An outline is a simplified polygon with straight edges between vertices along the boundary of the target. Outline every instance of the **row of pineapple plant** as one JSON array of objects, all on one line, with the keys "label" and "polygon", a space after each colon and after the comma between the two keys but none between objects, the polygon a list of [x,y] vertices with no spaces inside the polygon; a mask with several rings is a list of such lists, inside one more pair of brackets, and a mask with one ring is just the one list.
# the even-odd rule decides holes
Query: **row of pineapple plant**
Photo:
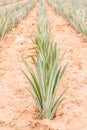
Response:
[{"label": "row of pineapple plant", "polygon": [[0,6],[6,5],[9,4],[13,4],[11,3],[22,1],[20,0],[1,0],[0,2]]},{"label": "row of pineapple plant", "polygon": [[48,17],[45,6],[44,7],[43,1],[41,1],[40,6],[38,10],[38,31],[35,37],[34,41],[33,41],[36,47],[37,56],[36,58],[32,58],[36,69],[36,72],[35,72],[31,69],[29,65],[23,57],[23,62],[24,62],[27,69],[29,73],[29,76],[28,73],[27,75],[25,71],[21,70],[28,80],[32,89],[30,92],[37,106],[40,113],[40,116],[43,118],[53,119],[55,115],[57,109],[59,105],[60,105],[64,98],[63,97],[64,93],[66,92],[67,88],[61,93],[57,99],[56,98],[57,91],[61,80],[63,76],[67,66],[67,63],[64,67],[64,68],[61,67],[61,63],[64,55],[65,54],[61,55],[60,48],[58,48],[56,44],[51,40],[50,35],[50,30],[49,26]]},{"label": "row of pineapple plant", "polygon": [[62,1],[58,0],[47,0],[48,3],[54,8],[57,13],[61,15],[65,18],[70,21],[70,22],[73,26],[78,32],[83,34],[83,35],[87,37],[87,5],[86,7],[87,3],[87,0],[79,0],[79,2],[76,0],[60,0]]},{"label": "row of pineapple plant", "polygon": [[7,32],[11,30],[11,28],[15,27],[20,21],[22,19],[26,16],[27,16],[28,13],[33,7],[37,2],[39,0],[30,0],[32,1],[29,0],[28,1],[17,4],[11,6],[5,7],[1,7],[0,10],[0,39],[4,39],[3,38]]}]

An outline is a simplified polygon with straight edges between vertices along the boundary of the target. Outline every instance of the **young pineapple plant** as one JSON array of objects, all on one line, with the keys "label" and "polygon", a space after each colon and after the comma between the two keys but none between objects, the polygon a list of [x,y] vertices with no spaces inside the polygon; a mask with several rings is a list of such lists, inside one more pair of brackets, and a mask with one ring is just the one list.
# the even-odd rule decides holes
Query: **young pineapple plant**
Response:
[{"label": "young pineapple plant", "polygon": [[[61,93],[57,99],[56,98],[57,91],[61,80],[63,76],[67,66],[67,63],[62,69],[61,64],[64,54],[62,56],[60,53],[60,49],[58,49],[56,44],[51,40],[50,41],[49,34],[48,22],[49,21],[45,20],[45,18],[47,19],[48,18],[43,16],[47,15],[45,11],[47,9],[43,9],[43,5],[41,9],[41,6],[40,5],[40,14],[38,14],[38,16],[39,22],[42,21],[39,17],[43,17],[41,18],[44,19],[44,22],[42,27],[41,24],[38,24],[38,35],[37,40],[35,37],[35,43],[38,51],[36,59],[33,58],[34,64],[36,69],[36,73],[32,70],[24,58],[23,61],[24,62],[27,69],[29,73],[29,75],[27,75],[22,69],[23,74],[25,75],[29,82],[32,88],[32,92],[31,90],[30,92],[39,110],[41,117],[44,118],[53,119],[55,115],[57,109],[59,105],[60,105],[64,98],[63,97],[64,93],[66,92],[67,88]],[[47,32],[47,39],[45,39],[44,34],[45,36]],[[48,26],[47,27],[47,28],[44,27]]]},{"label": "young pineapple plant", "polygon": [[47,13],[43,3],[43,1],[41,1],[40,6],[38,12],[38,33],[36,35],[34,43],[35,43],[37,52],[41,54],[43,58],[43,59],[47,57],[48,53],[47,55],[50,44],[49,43],[49,39],[50,31],[49,26]]},{"label": "young pineapple plant", "polygon": [[[31,92],[31,94],[39,110],[42,117],[43,118],[53,119],[53,118],[55,115],[57,109],[59,105],[60,105],[64,98],[63,97],[64,93],[66,92],[67,88],[61,93],[59,97],[55,100],[56,95],[57,91],[58,88],[61,80],[63,76],[67,66],[67,64],[65,65],[63,69],[62,69],[59,61],[58,60],[57,56],[55,54],[55,47],[53,51],[52,49],[52,55],[51,52],[49,56],[49,60],[43,60],[41,56],[39,55],[38,54],[37,61],[34,61],[36,69],[36,73],[37,71],[36,75],[31,68],[29,66],[25,60],[23,59],[24,62],[28,71],[29,71],[30,76],[28,76],[22,69],[22,71],[28,80],[31,85],[31,86],[33,90],[33,92]],[[31,75],[31,79],[30,77]]]}]

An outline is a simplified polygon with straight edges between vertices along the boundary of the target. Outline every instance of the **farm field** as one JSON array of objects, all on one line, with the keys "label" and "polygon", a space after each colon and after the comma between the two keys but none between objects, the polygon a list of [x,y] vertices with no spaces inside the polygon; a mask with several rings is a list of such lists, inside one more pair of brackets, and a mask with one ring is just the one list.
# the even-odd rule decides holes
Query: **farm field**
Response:
[{"label": "farm field", "polygon": [[29,64],[33,70],[35,69],[32,61],[31,56],[36,56],[35,45],[36,44],[33,44],[32,40],[37,33],[38,27],[38,20],[37,13],[39,6],[39,1],[22,21],[13,28],[6,34],[0,42],[0,130],[87,130],[87,42],[83,37],[81,34],[77,33],[77,31],[73,28],[71,26],[67,20],[60,15],[55,12],[52,8],[47,2],[48,1],[44,1],[45,6],[47,11],[49,23],[50,23],[51,35],[51,37],[56,44],[60,47],[63,52],[65,51],[66,53],[64,57],[63,63],[69,62],[69,64],[67,68],[59,88],[57,95],[68,85],[69,87],[68,91],[64,94],[65,99],[57,110],[56,115],[53,120],[43,119],[40,118],[36,105],[33,100],[31,95],[29,92],[29,87],[30,87],[26,79],[20,70],[20,68],[21,68],[26,71],[25,65],[22,61],[21,56],[23,56]]},{"label": "farm field", "polygon": [[71,24],[77,31],[78,32],[82,33],[83,35],[87,37],[87,0],[79,0],[79,2],[76,0],[60,0],[62,1],[58,0],[55,0],[55,3],[54,0],[47,0],[48,2],[52,7],[53,8],[54,8],[57,13],[61,15],[68,20]]},{"label": "farm field", "polygon": [[3,4],[5,5],[1,6],[0,11],[0,39],[4,39],[3,38],[7,32],[8,33],[11,29],[11,28],[16,26],[20,21],[21,19],[25,18],[28,13],[32,8],[37,1],[38,0],[24,0],[26,1],[23,0],[22,1],[16,2],[15,2],[12,4],[7,4],[9,5]]},{"label": "farm field", "polygon": [[23,2],[25,3],[26,2],[30,0],[16,0],[14,1],[9,1],[11,2],[7,1],[3,1],[2,0],[3,4],[0,3],[0,7],[2,8],[5,7],[3,8],[10,6],[19,4]]},{"label": "farm field", "polygon": [[12,0],[14,1],[8,0],[9,1],[5,0],[1,1],[3,0],[0,1],[0,6],[1,6],[14,3],[15,2],[20,2],[22,0]]},{"label": "farm field", "polygon": [[22,1],[20,0],[2,0],[4,1],[0,0],[0,5],[12,4],[11,3]]}]

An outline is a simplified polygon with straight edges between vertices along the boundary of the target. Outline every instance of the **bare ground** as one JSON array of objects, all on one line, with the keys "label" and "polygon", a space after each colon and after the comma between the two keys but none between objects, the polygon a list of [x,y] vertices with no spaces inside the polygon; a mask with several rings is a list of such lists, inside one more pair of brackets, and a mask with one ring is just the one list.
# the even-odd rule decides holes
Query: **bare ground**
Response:
[{"label": "bare ground", "polygon": [[55,117],[54,120],[50,121],[46,119],[41,120],[38,114],[36,107],[28,90],[29,86],[25,78],[21,72],[20,68],[26,69],[25,68],[21,60],[21,55],[23,55],[31,66],[32,66],[33,69],[33,65],[30,57],[31,55],[35,55],[34,45],[33,45],[31,40],[32,36],[36,33],[37,29],[37,10],[38,6],[37,4],[34,8],[24,20],[22,20],[18,26],[10,31],[0,43],[0,130],[87,130],[87,43],[83,40],[82,36],[75,31],[69,24],[65,19],[58,15],[45,3],[48,12],[49,20],[51,24],[51,36],[56,43],[62,48],[62,51],[66,51],[66,53],[65,58],[63,63],[69,62],[69,65],[65,74],[65,76],[62,81],[60,88],[60,91],[67,83],[69,87],[69,89],[65,95],[65,99],[61,105],[58,109]]}]

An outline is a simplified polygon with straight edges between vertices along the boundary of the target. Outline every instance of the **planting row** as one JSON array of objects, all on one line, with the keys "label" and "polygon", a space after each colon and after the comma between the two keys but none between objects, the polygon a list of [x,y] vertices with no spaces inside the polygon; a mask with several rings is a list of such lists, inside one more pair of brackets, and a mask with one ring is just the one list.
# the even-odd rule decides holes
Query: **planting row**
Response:
[{"label": "planting row", "polygon": [[10,30],[11,30],[11,28],[17,25],[20,20],[24,18],[33,7],[38,0],[29,0],[29,1],[14,5],[9,7],[5,7],[4,9],[4,7],[0,9],[0,39],[2,39],[6,33]]},{"label": "planting row", "polygon": [[70,21],[70,22],[77,31],[84,34],[86,37],[87,35],[87,0],[78,0],[80,1],[74,0],[47,0],[50,5],[54,8],[56,12],[63,16],[65,18]]},{"label": "planting row", "polygon": [[13,3],[15,2],[22,1],[20,0],[0,0],[0,6]]},{"label": "planting row", "polygon": [[25,71],[21,69],[21,70],[25,76],[28,80],[32,89],[32,91],[30,88],[30,92],[37,106],[40,113],[40,116],[43,118],[53,119],[55,115],[57,109],[59,105],[60,105],[64,98],[63,97],[64,93],[66,92],[67,88],[56,98],[57,91],[61,80],[63,76],[67,66],[67,63],[62,69],[61,65],[64,54],[61,54],[60,48],[58,48],[56,44],[51,40],[50,35],[50,30],[49,26],[48,17],[46,10],[42,1],[41,0],[40,6],[38,12],[38,31],[34,40],[34,43],[36,47],[37,57],[35,58],[33,57],[32,59],[34,63],[36,69],[36,73],[32,70],[24,58],[23,57],[23,62],[24,62],[27,69],[29,73],[29,75],[25,73]]}]

